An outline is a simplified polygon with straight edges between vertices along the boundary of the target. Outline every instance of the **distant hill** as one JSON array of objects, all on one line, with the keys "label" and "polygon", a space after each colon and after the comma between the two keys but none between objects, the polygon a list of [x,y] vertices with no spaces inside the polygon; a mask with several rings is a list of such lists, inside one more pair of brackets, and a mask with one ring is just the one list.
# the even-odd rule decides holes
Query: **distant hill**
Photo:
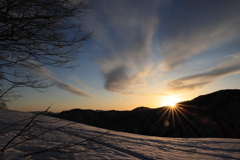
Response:
[{"label": "distant hill", "polygon": [[240,138],[240,90],[221,90],[210,94],[202,95],[191,100],[178,103],[178,107],[176,109],[172,109],[169,107],[162,107],[153,109],[145,107],[140,107],[136,108],[131,111],[117,111],[113,110],[109,111],[100,111],[76,109],[62,112],[53,116],[60,118],[82,123],[94,126],[113,130],[139,134],[166,137],[217,137]]}]

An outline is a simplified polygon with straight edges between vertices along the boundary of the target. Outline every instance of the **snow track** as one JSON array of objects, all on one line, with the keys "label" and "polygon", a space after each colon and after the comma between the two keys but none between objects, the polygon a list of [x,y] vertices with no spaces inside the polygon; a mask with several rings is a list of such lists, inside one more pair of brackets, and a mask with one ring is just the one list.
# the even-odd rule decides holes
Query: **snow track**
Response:
[{"label": "snow track", "polygon": [[[150,158],[138,153],[122,148],[108,143],[101,141],[100,141],[96,139],[91,139],[91,141],[101,145],[117,151],[120,152],[121,152],[128,155],[138,159],[145,160],[155,160],[151,158]],[[91,138],[86,136],[85,136],[77,134],[78,133],[74,133],[69,131],[64,131],[64,133],[78,137],[83,138],[87,140]],[[63,132],[62,130],[61,132]]]},{"label": "snow track", "polygon": [[[150,137],[125,133],[121,132],[111,131],[112,132],[107,132],[97,139],[93,139],[92,141],[113,150],[127,154],[133,158],[138,159],[148,160],[161,159],[198,159],[225,159],[240,160],[240,147],[239,140],[235,139],[204,138],[200,139],[194,138],[188,139],[190,138],[172,138]],[[77,132],[69,131],[65,130],[64,133],[86,139],[91,138],[83,135],[79,135]],[[148,153],[149,148],[150,148],[156,152],[157,149],[158,154],[152,154],[153,152]],[[84,134],[87,136],[88,132],[86,129]],[[104,132],[95,132],[95,134],[101,134]],[[135,149],[139,147],[141,149]],[[143,150],[146,149],[146,152]],[[230,147],[235,146],[232,148]]]}]

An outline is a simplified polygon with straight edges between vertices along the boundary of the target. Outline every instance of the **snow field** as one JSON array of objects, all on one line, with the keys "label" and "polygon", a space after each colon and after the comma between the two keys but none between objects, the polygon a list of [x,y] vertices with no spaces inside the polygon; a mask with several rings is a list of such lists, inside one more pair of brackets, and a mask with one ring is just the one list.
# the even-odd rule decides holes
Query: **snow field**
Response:
[{"label": "snow field", "polygon": [[[240,139],[207,138],[172,138],[148,136],[112,131],[85,125],[64,120],[60,120],[56,118],[41,115],[36,118],[34,126],[27,130],[23,135],[16,138],[10,145],[13,145],[40,134],[46,131],[46,133],[9,148],[4,152],[0,154],[0,160],[41,159],[47,160],[64,159],[77,160],[82,159],[145,159],[143,160],[164,159],[168,160],[173,159],[183,160],[190,159],[205,159],[217,160],[224,159],[240,159]],[[33,113],[29,113],[7,110],[0,110],[0,150],[22,129],[29,123],[30,119],[23,121],[22,120],[32,117]],[[32,156],[23,156],[33,152],[44,151],[44,149],[48,151]],[[15,123],[16,124],[4,130],[3,129]],[[49,150],[47,149],[55,147],[55,150]]]}]

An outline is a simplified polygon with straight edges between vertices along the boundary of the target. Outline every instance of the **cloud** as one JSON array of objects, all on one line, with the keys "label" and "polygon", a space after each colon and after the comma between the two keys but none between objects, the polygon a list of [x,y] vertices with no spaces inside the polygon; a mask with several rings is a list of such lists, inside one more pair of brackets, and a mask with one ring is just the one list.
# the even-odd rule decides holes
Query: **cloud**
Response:
[{"label": "cloud", "polygon": [[[96,2],[94,11],[90,14],[87,22],[90,27],[95,26],[95,30],[98,35],[94,39],[103,51],[103,56],[97,58],[96,62],[103,75],[105,89],[111,92],[126,94],[145,94],[151,86],[162,86],[154,84],[161,82],[161,78],[164,79],[176,74],[176,70],[183,66],[184,63],[199,54],[208,54],[207,58],[213,51],[216,55],[216,50],[233,42],[235,43],[240,37],[240,10],[238,9],[240,5],[240,1],[226,1],[212,0],[211,2],[186,0],[180,2],[170,1],[151,1],[146,0],[128,1],[127,0],[117,1],[102,0]],[[180,90],[201,88],[215,80],[220,76],[214,76],[213,79],[207,78],[201,81],[197,77],[191,82],[184,79],[179,79],[169,82],[171,88]],[[211,69],[202,73],[211,75]],[[203,68],[202,65],[193,69],[199,70]],[[212,68],[212,73],[217,73],[217,71]],[[160,89],[156,89],[155,93],[159,93]],[[217,55],[217,60],[222,55]],[[205,67],[214,65],[209,64]],[[230,70],[228,73],[233,74]],[[227,74],[221,73],[222,76]],[[226,54],[230,54],[227,50]],[[164,75],[160,78],[159,75]],[[147,81],[151,78],[152,81]]]},{"label": "cloud", "polygon": [[122,100],[118,98],[115,100],[118,102],[122,102]]},{"label": "cloud", "polygon": [[52,76],[51,80],[55,85],[55,86],[59,88],[70,92],[77,95],[82,96],[89,97],[93,97],[93,96],[73,86],[63,82],[53,77]]},{"label": "cloud", "polygon": [[127,67],[123,65],[124,66],[118,66],[120,67],[116,68],[110,72],[105,74],[106,81],[105,84],[105,88],[109,91],[114,92],[118,92],[124,94],[133,94],[139,91],[138,88],[139,86],[142,87],[147,84],[141,79],[145,77],[148,72],[147,70],[143,71],[141,71],[133,75],[129,76],[128,77],[127,72],[128,68]]},{"label": "cloud", "polygon": [[[142,1],[136,6],[137,1],[101,1],[98,6],[101,10],[102,15],[96,13],[92,18],[97,21],[98,27],[97,32],[100,31],[96,39],[96,40],[103,45],[106,49],[104,56],[98,59],[97,63],[103,74],[105,81],[105,89],[109,91],[124,94],[132,94],[139,93],[138,86],[146,87],[145,79],[148,74],[149,69],[151,65],[151,58],[152,52],[151,50],[152,38],[154,34],[155,28],[159,22],[159,20],[156,14],[157,5],[155,6],[150,5],[148,1]],[[160,2],[155,1],[151,2],[158,4]],[[107,15],[108,19],[102,19]],[[100,23],[99,19],[103,20],[101,21]]]},{"label": "cloud", "polygon": [[172,91],[192,90],[193,90],[202,88],[210,83],[211,83],[225,76],[232,74],[236,74],[240,73],[240,62],[239,64],[240,58],[234,58],[234,59],[218,65],[204,72],[188,76],[173,80],[169,81],[167,85],[168,85],[168,89]]},{"label": "cloud", "polygon": [[[51,71],[44,67],[39,67],[41,68],[28,68],[28,71],[35,75],[40,77],[41,78],[50,82],[54,83],[55,86],[63,90],[65,90],[77,95],[82,96],[89,97],[93,97],[93,96],[85,92],[80,89],[68,84],[61,81],[52,76],[53,73]],[[31,63],[37,63],[32,61],[31,61]]]},{"label": "cloud", "polygon": [[89,90],[90,88],[87,84],[82,81],[75,76],[74,75],[70,77],[69,78],[73,80],[82,86],[86,89]]},{"label": "cloud", "polygon": [[230,42],[240,37],[239,33],[240,31],[240,10],[236,8],[240,7],[240,1],[231,1],[231,3],[221,1],[221,3],[214,1],[209,2],[201,1],[196,2],[194,1],[188,1],[185,6],[174,5],[174,3],[165,15],[162,15],[162,26],[165,30],[161,40],[159,50],[162,55],[160,62],[161,62],[160,67],[163,71],[171,71],[179,68],[181,65],[192,57],[205,51],[219,46]]}]

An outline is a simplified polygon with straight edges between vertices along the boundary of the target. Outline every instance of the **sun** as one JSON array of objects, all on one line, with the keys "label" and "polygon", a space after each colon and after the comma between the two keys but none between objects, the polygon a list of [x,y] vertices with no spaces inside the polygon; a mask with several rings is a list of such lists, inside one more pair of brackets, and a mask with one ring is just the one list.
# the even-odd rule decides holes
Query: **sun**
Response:
[{"label": "sun", "polygon": [[172,95],[168,96],[164,98],[162,103],[164,107],[165,106],[169,106],[174,107],[176,103],[180,102],[180,97],[177,95]]}]

